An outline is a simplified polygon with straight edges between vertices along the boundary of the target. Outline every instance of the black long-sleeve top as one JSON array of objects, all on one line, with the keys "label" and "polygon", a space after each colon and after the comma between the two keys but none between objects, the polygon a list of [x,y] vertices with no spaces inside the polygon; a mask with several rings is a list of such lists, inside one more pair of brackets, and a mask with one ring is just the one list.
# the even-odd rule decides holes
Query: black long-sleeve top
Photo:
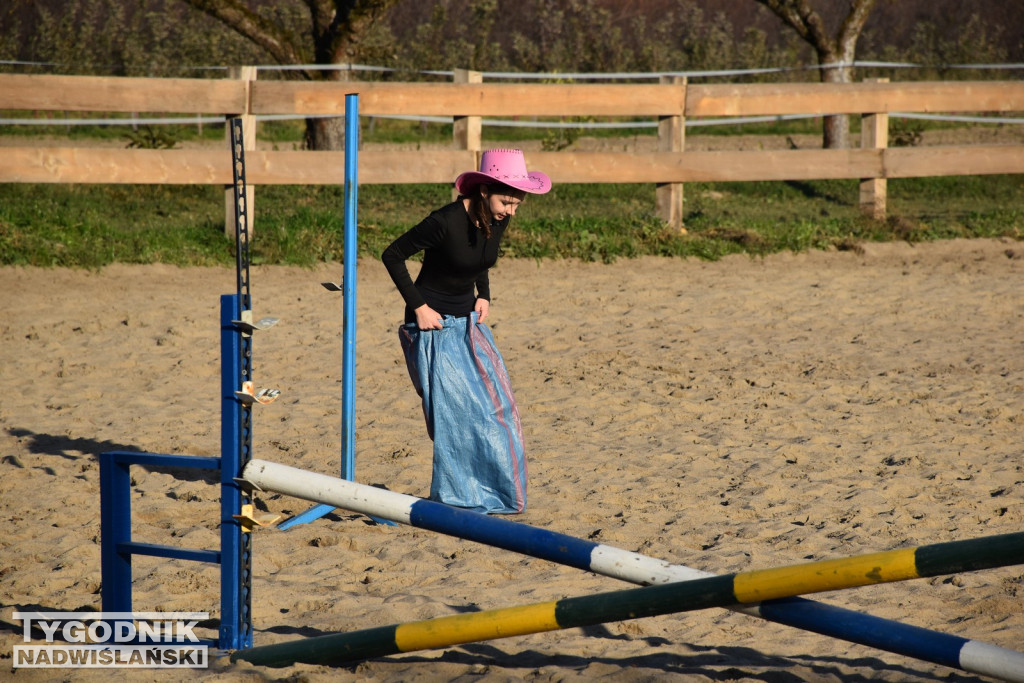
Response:
[{"label": "black long-sleeve top", "polygon": [[[488,270],[496,262],[502,235],[509,222],[509,217],[491,224],[491,237],[486,238],[483,231],[474,225],[461,198],[433,212],[421,222],[394,241],[382,254],[382,260],[406,304],[405,322],[415,321],[414,310],[426,303],[438,313],[461,316],[473,312],[476,298],[490,299]],[[423,263],[415,282],[411,278],[405,261],[420,251],[424,252]]]}]

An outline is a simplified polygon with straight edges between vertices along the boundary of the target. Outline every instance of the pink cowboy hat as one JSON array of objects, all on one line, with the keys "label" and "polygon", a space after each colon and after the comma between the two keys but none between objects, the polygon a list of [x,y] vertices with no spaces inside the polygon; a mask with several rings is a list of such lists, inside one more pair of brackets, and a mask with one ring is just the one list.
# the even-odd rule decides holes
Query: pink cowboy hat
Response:
[{"label": "pink cowboy hat", "polygon": [[455,181],[455,188],[464,195],[480,184],[496,181],[531,194],[545,194],[552,188],[550,178],[544,173],[527,171],[523,151],[516,149],[493,149],[482,152],[479,172],[471,171],[460,174]]}]

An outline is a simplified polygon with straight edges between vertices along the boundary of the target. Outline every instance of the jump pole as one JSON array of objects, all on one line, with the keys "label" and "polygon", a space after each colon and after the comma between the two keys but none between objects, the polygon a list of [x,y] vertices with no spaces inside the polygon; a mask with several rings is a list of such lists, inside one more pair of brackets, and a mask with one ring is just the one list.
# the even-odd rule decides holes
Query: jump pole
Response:
[{"label": "jump pole", "polygon": [[[857,556],[622,590],[515,607],[452,616],[298,640],[239,651],[231,654],[231,661],[244,660],[258,665],[278,666],[296,663],[336,664],[458,644],[704,609],[794,596],[804,593],[843,589],[1024,563],[1024,532]],[[1020,669],[1004,673],[1020,675]]]},{"label": "jump pole", "polygon": [[[340,287],[333,283],[322,283],[327,289],[342,292],[343,302],[342,404],[341,433],[341,479],[354,480],[355,456],[355,353],[356,349],[357,253],[358,155],[359,131],[358,94],[346,94],[345,101],[344,202],[343,280]],[[278,528],[283,530],[318,519],[334,510],[332,505],[320,504],[279,524]]]},{"label": "jump pole", "polygon": [[[281,493],[477,542],[642,585],[706,579],[715,575],[639,554],[496,517],[489,516],[398,493],[254,458],[243,470],[242,480],[258,489]],[[749,606],[726,605],[729,609],[797,628],[950,667],[1013,681],[1024,681],[1024,654],[981,642],[958,637],[796,597],[771,600]]]}]

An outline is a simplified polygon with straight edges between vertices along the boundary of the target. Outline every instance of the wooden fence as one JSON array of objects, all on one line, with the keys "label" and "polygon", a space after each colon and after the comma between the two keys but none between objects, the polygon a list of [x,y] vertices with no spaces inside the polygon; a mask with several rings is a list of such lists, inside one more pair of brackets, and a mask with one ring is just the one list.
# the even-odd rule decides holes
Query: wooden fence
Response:
[{"label": "wooden fence", "polygon": [[[305,82],[255,80],[255,69],[248,68],[236,79],[169,79],[0,74],[0,110],[166,113],[250,116],[271,114],[344,116],[345,93],[358,93],[361,116],[452,116],[455,137],[452,150],[406,151],[363,150],[358,161],[360,184],[450,183],[458,173],[477,166],[481,142],[479,117],[584,116],[618,118],[648,117],[658,121],[659,141],[657,152],[530,152],[529,165],[544,169],[556,183],[655,183],[659,212],[668,223],[681,227],[684,182],[701,182],[845,178],[860,180],[862,208],[878,218],[885,216],[885,179],[908,177],[1024,173],[1024,145],[981,145],[889,148],[886,143],[889,113],[1003,113],[1024,111],[1024,82],[910,82],[906,83],[693,85],[675,77],[649,84],[533,84],[481,83],[478,72],[458,72],[455,83]],[[231,184],[230,154],[216,150],[161,150],[25,146],[4,148],[0,162],[0,182],[70,183]],[[686,151],[684,122],[688,118],[850,114],[863,116],[861,147],[841,150]],[[344,184],[342,152],[256,150],[250,140],[246,158],[248,184]]]}]

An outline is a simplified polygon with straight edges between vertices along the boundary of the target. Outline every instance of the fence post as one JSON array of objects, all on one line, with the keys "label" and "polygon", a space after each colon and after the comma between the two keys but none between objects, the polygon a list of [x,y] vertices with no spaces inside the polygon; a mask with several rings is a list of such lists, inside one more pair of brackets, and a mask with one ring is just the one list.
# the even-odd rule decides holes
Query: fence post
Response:
[{"label": "fence post", "polygon": [[[243,147],[245,151],[256,150],[256,119],[250,112],[250,98],[251,82],[257,79],[257,68],[253,66],[237,66],[228,68],[229,78],[241,80],[245,83],[246,95],[246,111],[238,113],[242,119]],[[225,225],[224,230],[227,237],[234,239],[236,231],[235,221],[236,217],[234,202],[234,190],[233,185],[225,185]],[[253,238],[254,204],[254,188],[252,184],[246,183],[245,194],[247,227],[249,238]],[[229,144],[231,140],[231,132],[230,125],[225,125],[226,134]]]},{"label": "fence post", "polygon": [[[479,153],[482,148],[482,120],[480,116],[453,115],[453,147],[457,150],[464,150]],[[457,68],[454,70],[453,83],[483,83],[483,72]],[[458,195],[457,190],[453,189],[452,194],[453,201]]]},{"label": "fence post", "polygon": [[[666,224],[682,233],[686,232],[682,219],[683,213],[683,183],[657,183],[656,188],[656,208],[658,215]],[[658,126],[658,152],[683,153],[685,145],[685,116],[681,113],[677,115],[663,116],[659,117]],[[685,91],[687,84],[686,77],[676,76],[660,76],[659,83],[681,86]]]},{"label": "fence post", "polygon": [[[876,220],[885,220],[887,212],[887,178],[863,178],[860,183],[859,203],[861,211]],[[889,117],[888,113],[872,113],[862,115],[861,128],[861,148],[866,149],[885,149],[888,145],[888,127]],[[883,83],[889,82],[889,78],[878,78],[874,79],[865,79],[864,82]]]}]

